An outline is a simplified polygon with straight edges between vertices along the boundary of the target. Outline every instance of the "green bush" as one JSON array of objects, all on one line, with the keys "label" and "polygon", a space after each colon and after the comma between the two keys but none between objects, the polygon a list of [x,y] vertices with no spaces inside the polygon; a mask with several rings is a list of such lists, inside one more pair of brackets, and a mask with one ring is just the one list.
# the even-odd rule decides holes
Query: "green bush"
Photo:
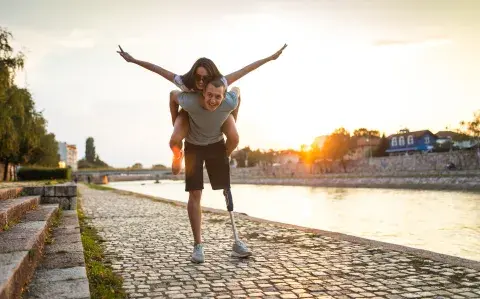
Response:
[{"label": "green bush", "polygon": [[17,174],[18,180],[23,181],[51,180],[71,180],[71,168],[41,168],[37,167],[33,168],[29,167],[23,167],[19,169]]}]

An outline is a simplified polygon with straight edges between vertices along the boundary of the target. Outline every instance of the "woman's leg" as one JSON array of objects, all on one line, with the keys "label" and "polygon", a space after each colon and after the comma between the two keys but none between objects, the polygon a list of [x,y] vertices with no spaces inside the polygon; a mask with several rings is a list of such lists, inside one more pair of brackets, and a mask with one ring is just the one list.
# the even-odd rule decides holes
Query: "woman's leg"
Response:
[{"label": "woman's leg", "polygon": [[227,119],[222,126],[222,131],[225,135],[227,137],[226,144],[226,146],[227,156],[228,158],[238,145],[239,143],[239,135],[236,126],[237,117],[241,101],[241,100],[240,96],[238,99],[238,103],[237,107],[231,114]]},{"label": "woman's leg", "polygon": [[174,122],[174,129],[172,135],[170,139],[170,147],[174,155],[172,163],[172,173],[176,175],[180,172],[181,168],[181,164],[183,155],[182,156],[183,139],[187,136],[189,128],[189,120],[188,113],[182,109],[179,113]]},{"label": "woman's leg", "polygon": [[235,120],[233,115],[229,115],[229,116],[222,126],[222,131],[226,136],[227,138],[226,143],[226,147],[227,157],[229,157],[238,145],[239,143],[239,135],[236,126]]}]

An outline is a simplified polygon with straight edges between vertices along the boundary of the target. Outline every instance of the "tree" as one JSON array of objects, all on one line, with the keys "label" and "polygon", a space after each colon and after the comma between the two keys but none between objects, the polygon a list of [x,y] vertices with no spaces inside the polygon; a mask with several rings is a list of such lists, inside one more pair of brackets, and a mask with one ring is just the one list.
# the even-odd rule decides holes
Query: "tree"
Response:
[{"label": "tree", "polygon": [[386,134],[383,134],[380,141],[379,145],[373,152],[373,156],[376,157],[380,157],[387,156],[386,150],[387,150],[389,146],[389,142],[385,135]]},{"label": "tree", "polygon": [[346,173],[346,167],[344,157],[349,151],[350,147],[350,134],[347,130],[343,128],[336,129],[332,134],[328,136],[324,144],[323,149],[325,157],[334,160],[339,160],[343,167]]},{"label": "tree", "polygon": [[[13,53],[13,48],[9,45],[9,41],[12,37],[11,33],[0,27],[0,162],[4,162],[6,171],[7,170],[10,163],[15,164],[30,164],[49,165],[54,166],[58,165],[57,149],[57,145],[54,134],[47,134],[46,127],[47,123],[41,112],[35,111],[35,103],[30,92],[26,89],[17,87],[14,83],[14,79],[16,71],[23,68],[24,64],[24,56],[21,52],[14,56]],[[6,172],[2,175],[6,179]]]},{"label": "tree", "polygon": [[96,153],[94,143],[94,138],[89,136],[86,140],[85,155],[85,157],[77,162],[77,166],[79,169],[84,168],[110,168],[110,166],[106,163],[100,159],[100,157]]},{"label": "tree", "polygon": [[[30,93],[25,89],[21,89],[13,85],[7,91],[4,106],[7,111],[7,119],[2,122],[6,125],[6,130],[2,131],[0,150],[0,158],[7,168],[10,163],[15,164],[19,164],[28,163],[35,148],[39,146],[40,142],[40,137],[44,131],[45,121],[41,115],[34,110],[34,103]],[[6,172],[3,177],[6,179]]]},{"label": "tree", "polygon": [[476,110],[478,111],[474,112],[474,116],[473,120],[469,122],[463,121],[460,122],[461,127],[460,132],[468,135],[473,137],[475,140],[479,141],[480,139],[480,110]]},{"label": "tree", "polygon": [[94,141],[93,137],[88,137],[86,141],[85,158],[87,162],[91,163],[95,163],[95,161],[97,157],[95,151]]},{"label": "tree", "polygon": [[131,169],[143,169],[143,165],[140,163],[135,163],[132,167],[131,165]]},{"label": "tree", "polygon": [[460,130],[469,135],[473,137],[474,140],[476,140],[477,154],[477,161],[479,168],[480,166],[480,110],[476,110],[478,111],[474,112],[474,117],[472,121],[468,122],[462,121],[460,124],[462,128]]},{"label": "tree", "polygon": [[355,130],[354,129],[353,136],[358,137],[380,137],[380,134],[378,130],[369,130],[365,128],[360,128]]},{"label": "tree", "polygon": [[[16,70],[22,69],[24,65],[24,58],[22,52],[14,56],[12,47],[10,46],[9,41],[12,37],[12,34],[0,26],[0,162],[5,163],[5,170],[4,174],[0,174],[6,179],[8,165],[13,157],[18,151],[20,146],[20,136],[18,136],[18,131],[14,124],[22,123],[24,115],[23,112],[22,102],[16,102],[13,97],[16,91],[12,90]],[[13,118],[17,116],[16,120]]]},{"label": "tree", "polygon": [[168,168],[165,165],[161,164],[156,164],[152,165],[152,170],[164,170]]},{"label": "tree", "polygon": [[236,151],[234,155],[231,157],[237,161],[237,166],[238,168],[242,168],[247,166],[247,159],[249,159],[249,154],[251,151],[250,147],[248,146],[240,150]]}]

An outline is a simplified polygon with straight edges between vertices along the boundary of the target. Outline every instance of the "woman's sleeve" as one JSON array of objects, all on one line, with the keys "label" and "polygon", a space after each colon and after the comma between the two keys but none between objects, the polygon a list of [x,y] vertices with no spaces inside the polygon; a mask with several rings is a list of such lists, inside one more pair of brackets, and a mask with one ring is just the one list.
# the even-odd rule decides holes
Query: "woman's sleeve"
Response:
[{"label": "woman's sleeve", "polygon": [[182,76],[176,75],[174,77],[173,83],[179,88],[183,91],[185,92],[189,92],[190,91],[185,85],[181,77]]},{"label": "woman's sleeve", "polygon": [[225,90],[229,89],[228,88],[228,82],[226,78],[227,77],[222,77],[221,80],[225,87]]}]

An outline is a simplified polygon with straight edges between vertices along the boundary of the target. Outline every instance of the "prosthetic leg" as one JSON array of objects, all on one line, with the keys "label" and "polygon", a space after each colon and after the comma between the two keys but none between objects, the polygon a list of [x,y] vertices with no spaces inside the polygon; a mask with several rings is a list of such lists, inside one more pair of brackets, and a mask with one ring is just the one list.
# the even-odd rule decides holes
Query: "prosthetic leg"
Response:
[{"label": "prosthetic leg", "polygon": [[223,194],[224,194],[228,212],[229,212],[234,238],[234,243],[232,247],[232,256],[237,257],[244,258],[248,257],[253,254],[252,253],[248,248],[245,243],[244,243],[239,239],[237,229],[235,223],[233,212],[233,201],[231,191],[230,189],[224,189]]},{"label": "prosthetic leg", "polygon": [[238,234],[237,231],[234,218],[233,211],[233,201],[232,194],[230,189],[224,189],[223,192],[224,197],[225,195],[225,200],[227,207],[227,209],[229,213],[232,226],[233,233],[235,241],[235,242],[239,242]]}]

